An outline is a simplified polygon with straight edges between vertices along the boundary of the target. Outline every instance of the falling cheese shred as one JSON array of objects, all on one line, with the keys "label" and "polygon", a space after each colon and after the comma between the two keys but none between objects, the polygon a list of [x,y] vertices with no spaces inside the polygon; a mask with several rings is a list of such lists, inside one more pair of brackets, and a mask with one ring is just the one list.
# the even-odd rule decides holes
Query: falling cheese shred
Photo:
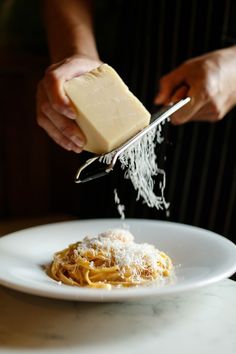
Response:
[{"label": "falling cheese shred", "polygon": [[[164,193],[166,183],[165,172],[163,169],[158,168],[155,151],[156,143],[161,143],[162,141],[160,135],[161,125],[156,128],[154,128],[146,134],[138,141],[124,152],[119,159],[123,170],[125,170],[124,177],[131,180],[134,188],[137,192],[137,200],[142,198],[144,203],[148,205],[149,207],[158,209],[168,209],[169,205],[165,200]],[[155,179],[158,175],[162,175],[162,180],[159,185],[160,194],[156,195],[154,191],[155,183]]]},{"label": "falling cheese shred", "polygon": [[[166,202],[164,193],[166,184],[166,175],[164,170],[159,168],[156,159],[155,149],[157,144],[161,144],[163,140],[162,133],[162,126],[160,125],[151,130],[122,153],[119,158],[121,167],[124,171],[124,178],[130,180],[134,188],[137,192],[137,200],[142,200],[147,206],[152,208],[154,207],[159,210],[169,209],[169,203]],[[107,164],[111,163],[114,153],[114,151],[101,157],[100,161]],[[119,207],[118,212],[124,220],[124,205],[120,206],[120,204],[116,189],[115,194],[115,201]],[[154,191],[156,176],[159,176],[161,180],[158,186],[159,194],[157,195]]]}]

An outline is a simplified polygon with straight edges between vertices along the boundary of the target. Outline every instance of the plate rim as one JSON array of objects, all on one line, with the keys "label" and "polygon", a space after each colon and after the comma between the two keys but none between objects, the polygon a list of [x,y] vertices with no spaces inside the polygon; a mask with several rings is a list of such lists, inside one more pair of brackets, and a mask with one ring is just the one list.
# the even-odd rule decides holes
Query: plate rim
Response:
[{"label": "plate rim", "polygon": [[[0,285],[4,286],[11,289],[32,295],[61,300],[78,301],[99,302],[122,301],[127,301],[156,296],[163,296],[190,291],[212,284],[229,277],[236,271],[236,260],[234,265],[233,265],[227,270],[211,278],[201,279],[195,282],[194,286],[190,283],[175,286],[174,291],[172,286],[156,288],[148,287],[139,287],[137,293],[137,288],[129,288],[129,290],[124,292],[123,289],[114,289],[108,292],[107,290],[101,289],[97,289],[81,288],[74,288],[73,292],[56,292],[53,288],[48,290],[40,289],[23,284],[20,286],[15,283],[2,278],[0,274]],[[192,225],[181,223],[151,219],[129,218],[122,220],[118,218],[101,218],[97,219],[87,219],[63,221],[55,222],[33,226],[16,231],[0,237],[0,243],[7,238],[18,236],[26,232],[30,232],[36,229],[42,229],[57,226],[63,224],[77,224],[113,222],[118,223],[126,222],[137,223],[151,223],[168,226],[168,225],[188,228],[186,229],[202,232],[207,232],[209,237],[215,237],[220,238],[222,242],[228,243],[228,246],[236,248],[234,242],[219,234],[213,231]]]}]

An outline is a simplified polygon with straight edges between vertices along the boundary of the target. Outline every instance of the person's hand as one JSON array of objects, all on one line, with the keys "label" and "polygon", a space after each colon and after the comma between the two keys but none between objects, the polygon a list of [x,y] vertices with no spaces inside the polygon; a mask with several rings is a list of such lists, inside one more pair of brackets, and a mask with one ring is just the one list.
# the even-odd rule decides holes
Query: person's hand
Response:
[{"label": "person's hand", "polygon": [[190,121],[208,121],[213,122],[222,119],[236,104],[236,45],[232,47],[215,51],[187,61],[168,74],[162,77],[160,81],[160,89],[158,94],[155,99],[155,104],[167,104],[174,103],[187,96],[191,97],[191,101],[178,112],[171,117],[171,121],[175,124],[181,124]]},{"label": "person's hand", "polygon": [[77,153],[81,152],[86,141],[84,136],[79,127],[75,122],[76,114],[71,103],[64,91],[64,82],[70,79],[81,75],[86,72],[91,71],[103,63],[100,61],[77,55],[75,55],[60,62],[52,65],[46,70],[45,75],[38,85],[37,96],[37,122],[48,134],[56,143],[67,150],[76,152]]}]

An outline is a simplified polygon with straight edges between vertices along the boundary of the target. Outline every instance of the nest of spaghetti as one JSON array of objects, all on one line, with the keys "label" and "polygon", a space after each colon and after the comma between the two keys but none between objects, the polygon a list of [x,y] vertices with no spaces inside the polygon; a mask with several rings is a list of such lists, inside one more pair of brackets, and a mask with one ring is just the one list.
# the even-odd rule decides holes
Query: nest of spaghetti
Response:
[{"label": "nest of spaghetti", "polygon": [[146,284],[169,277],[172,273],[173,267],[170,257],[163,252],[158,250],[152,245],[146,243],[140,244],[134,242],[134,237],[128,230],[120,229],[113,229],[100,234],[95,237],[86,236],[83,240],[72,244],[64,250],[55,253],[51,264],[48,271],[49,275],[55,280],[61,283],[74,286],[111,289],[113,287],[129,287]]}]

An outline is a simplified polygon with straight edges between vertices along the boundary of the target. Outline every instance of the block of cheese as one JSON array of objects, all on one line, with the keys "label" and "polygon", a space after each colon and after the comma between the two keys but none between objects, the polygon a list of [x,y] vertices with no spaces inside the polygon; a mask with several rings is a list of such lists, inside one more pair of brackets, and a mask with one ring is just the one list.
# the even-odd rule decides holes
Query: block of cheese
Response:
[{"label": "block of cheese", "polygon": [[64,86],[65,91],[71,100],[77,112],[78,117],[76,120],[87,140],[86,145],[84,149],[97,154],[101,154],[109,152],[121,145],[149,124],[150,120],[150,114],[136,97],[130,92],[128,88],[114,69],[106,64],[102,64],[101,66],[91,71],[80,76],[67,81]]}]

